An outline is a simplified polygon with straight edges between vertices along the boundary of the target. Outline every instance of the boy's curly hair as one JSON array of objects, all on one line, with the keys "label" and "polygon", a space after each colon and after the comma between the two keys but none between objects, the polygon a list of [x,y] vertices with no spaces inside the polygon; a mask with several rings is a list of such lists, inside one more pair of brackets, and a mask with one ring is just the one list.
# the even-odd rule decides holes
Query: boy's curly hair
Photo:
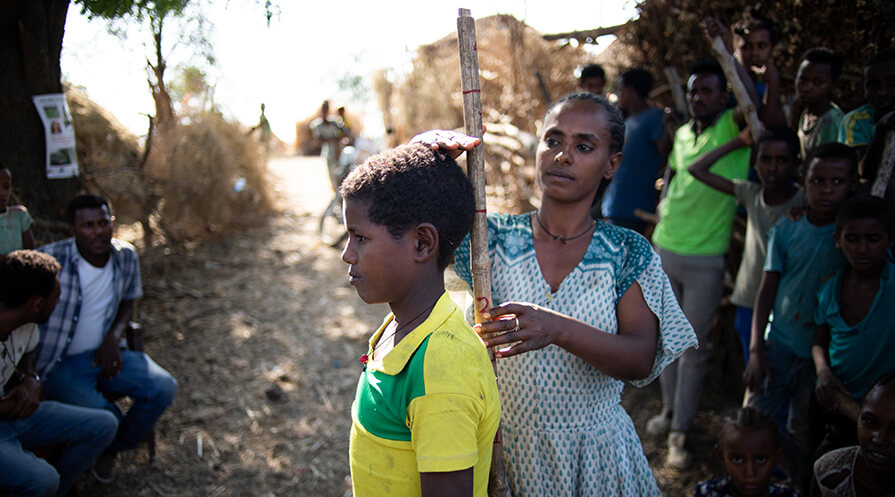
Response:
[{"label": "boy's curly hair", "polygon": [[768,18],[761,14],[760,10],[755,6],[749,6],[744,10],[743,17],[733,25],[732,30],[735,34],[743,38],[754,31],[761,30],[765,30],[769,33],[772,46],[776,42],[776,35],[774,23]]},{"label": "boy's curly hair", "polygon": [[385,226],[391,235],[399,237],[417,224],[427,222],[433,224],[438,231],[439,239],[437,262],[440,270],[445,269],[451,260],[454,251],[472,227],[475,208],[472,186],[466,175],[453,159],[443,151],[433,150],[422,144],[415,143],[400,146],[373,156],[349,174],[341,185],[340,192],[343,198],[367,203],[369,217],[372,222]]},{"label": "boy's curly hair", "polygon": [[835,233],[838,238],[847,223],[857,219],[874,219],[880,222],[883,226],[888,234],[895,234],[895,218],[889,210],[886,203],[882,198],[866,195],[860,195],[849,199],[842,203],[836,213],[835,228]]},{"label": "boy's curly hair", "polygon": [[825,64],[829,66],[832,80],[837,81],[841,75],[844,63],[844,57],[840,54],[826,47],[813,47],[806,51],[802,58],[803,61],[807,61],[816,64]]},{"label": "boy's curly hair", "polygon": [[47,297],[54,289],[57,275],[60,270],[60,266],[56,259],[50,255],[32,250],[17,250],[0,257],[0,282],[0,304],[8,308],[16,308],[24,304],[31,298],[36,296]]},{"label": "boy's curly hair", "polygon": [[814,159],[844,159],[848,161],[850,166],[849,171],[850,175],[856,176],[858,173],[858,160],[857,155],[854,149],[844,144],[836,142],[828,142],[815,147],[808,152],[801,165],[799,174],[802,179],[806,179],[811,164]]},{"label": "boy's curly hair", "polygon": [[777,422],[771,415],[760,409],[753,407],[744,407],[737,410],[725,418],[719,436],[719,446],[723,451],[724,446],[720,446],[723,442],[726,431],[735,428],[741,431],[765,431],[771,434],[776,448],[779,447],[779,436]]}]

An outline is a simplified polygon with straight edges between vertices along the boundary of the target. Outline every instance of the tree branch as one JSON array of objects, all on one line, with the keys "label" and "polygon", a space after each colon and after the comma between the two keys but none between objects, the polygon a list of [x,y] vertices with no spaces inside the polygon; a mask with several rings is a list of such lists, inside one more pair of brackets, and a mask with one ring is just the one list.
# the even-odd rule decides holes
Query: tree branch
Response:
[{"label": "tree branch", "polygon": [[613,35],[626,26],[632,21],[622,24],[608,27],[602,27],[589,30],[568,32],[564,33],[548,34],[543,35],[543,39],[550,41],[564,39],[575,39],[581,43],[597,43],[596,39],[602,36]]}]

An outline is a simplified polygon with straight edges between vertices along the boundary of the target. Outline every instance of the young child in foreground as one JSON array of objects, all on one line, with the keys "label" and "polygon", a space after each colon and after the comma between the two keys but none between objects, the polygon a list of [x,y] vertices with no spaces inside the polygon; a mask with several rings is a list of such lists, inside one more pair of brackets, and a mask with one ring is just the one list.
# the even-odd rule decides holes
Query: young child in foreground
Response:
[{"label": "young child in foreground", "polygon": [[730,299],[736,306],[735,328],[739,335],[743,350],[744,364],[748,364],[753,308],[762,275],[762,271],[767,251],[767,231],[794,207],[802,206],[805,201],[804,192],[793,183],[799,161],[799,139],[792,130],[784,127],[773,127],[764,132],[758,142],[755,166],[761,184],[741,179],[730,179],[710,171],[718,160],[733,151],[752,144],[751,130],[747,128],[732,140],[702,156],[687,169],[698,180],[719,191],[734,196],[747,212],[747,223],[743,255],[736,277],[734,289]]},{"label": "young child in foreground", "polygon": [[819,404],[830,411],[827,416],[825,437],[816,454],[822,454],[833,449],[856,444],[855,422],[836,412],[839,403],[833,395],[837,390],[859,404],[875,380],[887,372],[895,370],[895,323],[890,314],[895,305],[895,266],[890,259],[888,248],[893,238],[892,212],[887,210],[885,202],[880,197],[854,197],[843,204],[836,218],[836,244],[844,253],[849,265],[824,284],[818,296],[818,306],[815,316],[816,328],[812,353],[818,379],[815,390]]},{"label": "young child in foreground", "polygon": [[[857,177],[857,163],[854,151],[843,144],[827,143],[814,149],[805,162],[804,188],[809,208],[806,215],[795,221],[783,219],[769,231],[766,262],[754,309],[749,361],[743,377],[753,394],[748,405],[765,410],[773,416],[779,416],[788,401],[789,409],[786,430],[789,436],[785,442],[787,465],[797,490],[805,490],[810,474],[809,458],[812,451],[810,437],[810,399],[816,377],[811,355],[817,294],[825,280],[841,268],[845,261],[833,240],[835,213],[853,190]],[[773,318],[766,332],[772,310]]]},{"label": "young child in foreground", "polygon": [[25,207],[20,205],[10,206],[8,204],[12,191],[12,176],[9,169],[0,165],[0,256],[16,250],[35,248],[31,229],[33,225],[33,221]]},{"label": "young child in foreground", "polygon": [[895,487],[895,373],[890,372],[877,380],[866,395],[858,418],[857,429],[858,445],[832,451],[819,458],[814,464],[814,478],[812,478],[810,494],[813,497],[868,497],[891,496]]},{"label": "young child in foreground", "polygon": [[709,480],[697,485],[694,497],[791,497],[799,495],[787,486],[770,483],[773,470],[782,457],[783,450],[780,446],[776,420],[763,411],[749,406],[736,411],[734,417],[726,419],[720,433],[716,451],[728,474],[725,478]]},{"label": "young child in foreground", "polygon": [[462,170],[444,153],[413,143],[376,155],[349,174],[340,187],[344,203],[344,220],[349,236],[341,258],[349,267],[349,281],[365,304],[388,303],[392,312],[370,339],[353,406],[349,454],[354,496],[485,496],[494,437],[499,424],[500,408],[495,376],[483,343],[464,319],[464,314],[445,292],[443,274],[454,251],[471,227],[474,214],[472,186]]}]

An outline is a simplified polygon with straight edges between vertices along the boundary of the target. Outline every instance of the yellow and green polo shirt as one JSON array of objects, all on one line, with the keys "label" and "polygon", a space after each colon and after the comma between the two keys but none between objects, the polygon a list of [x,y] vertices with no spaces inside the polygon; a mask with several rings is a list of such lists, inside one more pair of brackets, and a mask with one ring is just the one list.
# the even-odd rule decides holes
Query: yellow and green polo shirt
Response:
[{"label": "yellow and green polo shirt", "polygon": [[[444,292],[427,319],[398,343],[383,359],[378,369],[369,364],[361,374],[353,407],[349,454],[354,497],[379,496],[420,496],[420,472],[448,472],[474,468],[474,495],[485,497],[494,436],[499,425],[500,409],[496,379],[484,345],[466,321],[460,308]],[[368,355],[372,355],[372,348],[394,317],[391,313],[371,338]]]}]

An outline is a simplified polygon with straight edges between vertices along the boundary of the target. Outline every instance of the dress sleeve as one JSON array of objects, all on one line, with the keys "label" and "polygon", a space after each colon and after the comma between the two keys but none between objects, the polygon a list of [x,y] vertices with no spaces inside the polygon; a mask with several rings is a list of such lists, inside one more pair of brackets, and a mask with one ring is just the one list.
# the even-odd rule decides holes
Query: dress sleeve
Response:
[{"label": "dress sleeve", "polygon": [[692,327],[684,315],[673,292],[668,278],[662,268],[659,256],[650,248],[649,260],[644,269],[635,279],[640,286],[645,300],[650,309],[659,320],[659,330],[657,338],[657,349],[652,369],[646,378],[630,382],[635,386],[643,387],[657,378],[663,369],[683,354],[688,348],[697,347],[698,342]]},{"label": "dress sleeve", "polygon": [[[472,285],[471,264],[471,241],[470,234],[467,234],[454,253],[453,269],[457,276],[465,282],[471,289]],[[498,231],[498,220],[497,215],[488,215],[487,219],[488,225],[488,234],[489,258],[493,256],[497,241]]]}]

